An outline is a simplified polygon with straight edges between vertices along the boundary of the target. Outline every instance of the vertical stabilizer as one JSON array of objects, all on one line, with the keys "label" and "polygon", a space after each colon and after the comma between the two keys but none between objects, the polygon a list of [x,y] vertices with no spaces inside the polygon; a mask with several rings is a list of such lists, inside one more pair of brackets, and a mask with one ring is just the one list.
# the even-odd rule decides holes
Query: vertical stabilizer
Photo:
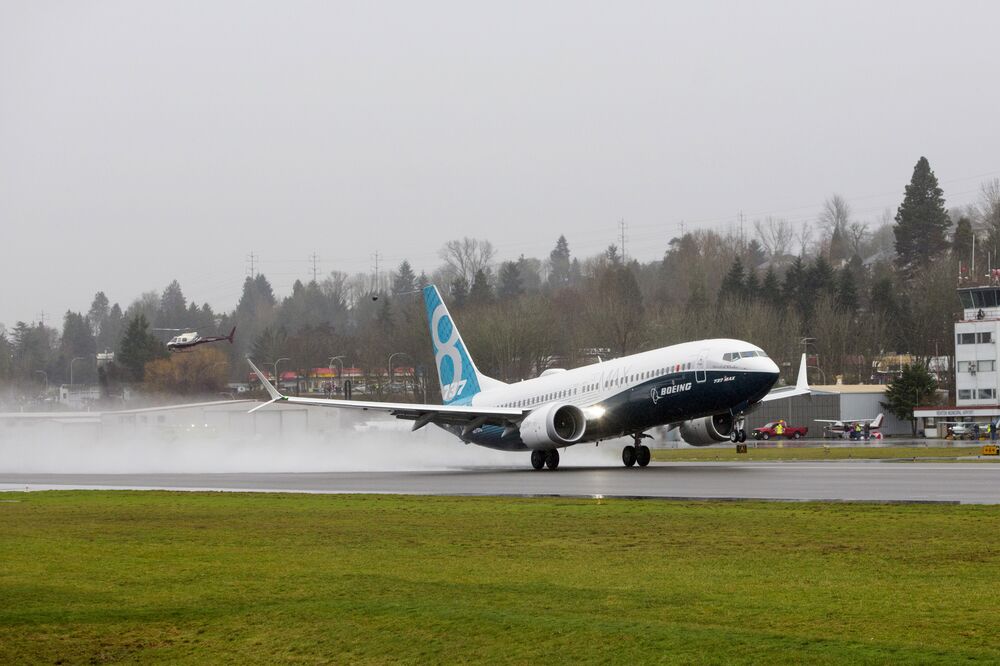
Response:
[{"label": "vertical stabilizer", "polygon": [[484,390],[503,383],[484,376],[479,372],[470,356],[459,332],[436,286],[428,285],[423,291],[443,403],[447,405],[452,404],[469,404],[474,396]]}]

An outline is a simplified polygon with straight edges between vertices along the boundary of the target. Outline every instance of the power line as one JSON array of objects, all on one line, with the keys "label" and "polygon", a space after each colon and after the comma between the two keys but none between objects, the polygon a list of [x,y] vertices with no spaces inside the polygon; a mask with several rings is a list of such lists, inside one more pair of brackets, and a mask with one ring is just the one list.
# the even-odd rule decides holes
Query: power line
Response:
[{"label": "power line", "polygon": [[620,242],[622,262],[623,264],[627,263],[626,260],[626,230],[627,226],[623,217],[619,221]]},{"label": "power line", "polygon": [[317,283],[318,268],[317,270],[318,255],[314,252],[310,257],[312,265],[312,281]]}]

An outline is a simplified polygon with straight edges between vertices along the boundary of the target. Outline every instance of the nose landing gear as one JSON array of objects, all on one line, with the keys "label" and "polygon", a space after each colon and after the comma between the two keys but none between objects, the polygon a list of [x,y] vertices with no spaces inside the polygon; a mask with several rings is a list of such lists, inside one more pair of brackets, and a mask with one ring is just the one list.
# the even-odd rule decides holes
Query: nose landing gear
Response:
[{"label": "nose landing gear", "polygon": [[627,467],[631,467],[637,464],[641,467],[647,466],[651,459],[651,454],[650,449],[646,446],[641,444],[641,440],[645,438],[652,439],[652,436],[644,433],[634,433],[632,436],[636,444],[624,447],[622,453],[622,458],[623,464]]},{"label": "nose landing gear", "polygon": [[733,428],[730,434],[730,438],[731,442],[738,444],[746,441],[747,437],[745,426],[745,416],[741,413],[736,417]]}]

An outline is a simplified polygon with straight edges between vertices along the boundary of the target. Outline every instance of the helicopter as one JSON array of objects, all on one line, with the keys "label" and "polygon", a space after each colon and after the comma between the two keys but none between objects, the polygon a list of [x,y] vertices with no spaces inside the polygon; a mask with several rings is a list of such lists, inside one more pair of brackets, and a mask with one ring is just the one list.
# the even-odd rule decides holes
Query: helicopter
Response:
[{"label": "helicopter", "polygon": [[[236,328],[235,325],[227,336],[200,336],[196,331],[186,331],[170,339],[166,344],[168,351],[173,352],[182,352],[192,348],[198,345],[215,342],[227,341],[231,344],[233,341]],[[180,331],[185,329],[153,329],[164,331]]]}]

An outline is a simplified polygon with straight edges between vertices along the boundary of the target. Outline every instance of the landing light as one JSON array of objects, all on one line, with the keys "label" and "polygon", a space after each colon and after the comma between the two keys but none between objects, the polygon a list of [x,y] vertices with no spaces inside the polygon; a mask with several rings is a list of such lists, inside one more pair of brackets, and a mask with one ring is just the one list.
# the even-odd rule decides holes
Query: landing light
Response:
[{"label": "landing light", "polygon": [[606,411],[603,407],[599,405],[595,405],[587,408],[584,410],[586,415],[588,419],[598,419],[602,418]]}]

